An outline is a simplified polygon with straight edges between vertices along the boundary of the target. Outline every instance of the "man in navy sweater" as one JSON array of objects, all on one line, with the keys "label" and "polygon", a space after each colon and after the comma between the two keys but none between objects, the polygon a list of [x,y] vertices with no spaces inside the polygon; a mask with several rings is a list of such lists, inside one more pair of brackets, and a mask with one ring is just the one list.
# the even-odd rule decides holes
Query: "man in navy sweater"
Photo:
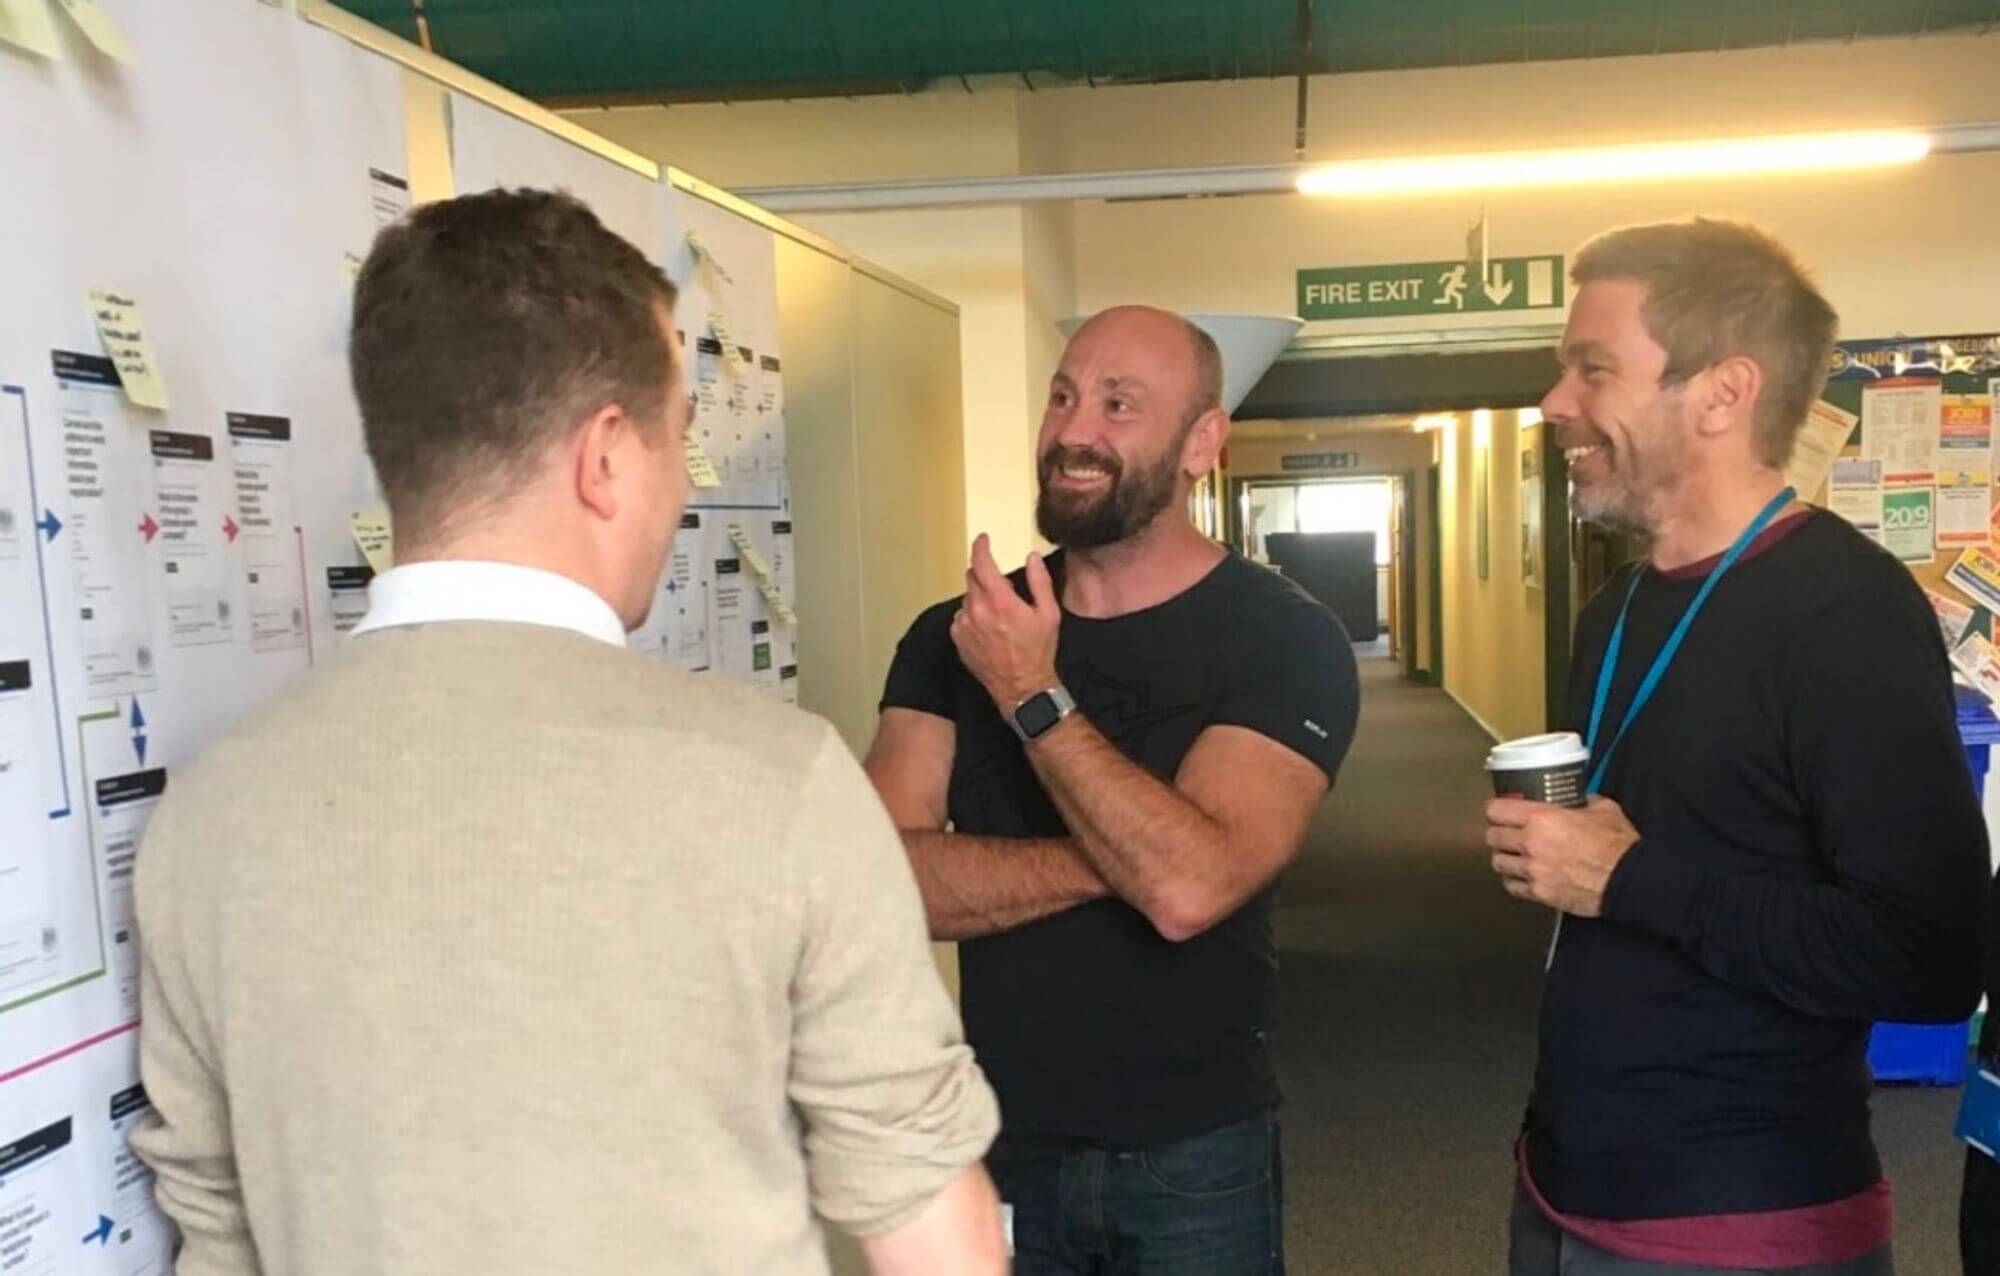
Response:
[{"label": "man in navy sweater", "polygon": [[1867,1039],[1873,1020],[1954,1021],[1977,1002],[1988,842],[1956,731],[1949,667],[1929,605],[1903,565],[1843,520],[1798,502],[1781,473],[1827,371],[1837,317],[1790,253],[1760,230],[1726,222],[1697,220],[1619,230],[1586,245],[1572,268],[1577,290],[1561,350],[1562,376],[1542,407],[1568,457],[1580,514],[1643,536],[1649,552],[1588,604],[1579,622],[1568,717],[1591,744],[1592,801],[1579,811],[1501,799],[1487,808],[1493,867],[1507,891],[1559,914],[1541,1018],[1540,1057],[1518,1157],[1511,1249],[1513,1276],[1770,1271],[1853,1276],[1891,1273],[1892,1198],[1869,1133]]}]

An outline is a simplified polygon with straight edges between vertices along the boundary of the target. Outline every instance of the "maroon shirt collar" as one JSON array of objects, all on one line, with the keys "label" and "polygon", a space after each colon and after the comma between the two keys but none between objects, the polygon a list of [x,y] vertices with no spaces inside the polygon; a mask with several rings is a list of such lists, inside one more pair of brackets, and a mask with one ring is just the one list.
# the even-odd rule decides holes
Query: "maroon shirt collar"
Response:
[{"label": "maroon shirt collar", "polygon": [[[1802,527],[1818,510],[1809,507],[1774,522],[1746,548],[1740,561],[1754,557],[1765,552]],[[1702,560],[1658,573],[1666,579],[1673,580],[1698,579],[1704,577],[1718,565],[1724,555],[1719,553]]]}]

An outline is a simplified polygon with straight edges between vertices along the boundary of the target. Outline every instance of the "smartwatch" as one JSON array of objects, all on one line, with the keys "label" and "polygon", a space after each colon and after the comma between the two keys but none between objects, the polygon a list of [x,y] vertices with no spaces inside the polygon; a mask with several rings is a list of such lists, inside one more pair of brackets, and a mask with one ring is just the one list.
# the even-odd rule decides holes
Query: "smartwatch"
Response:
[{"label": "smartwatch", "polygon": [[1065,687],[1057,685],[1020,701],[1008,718],[1009,724],[1022,742],[1030,742],[1047,733],[1077,709],[1077,704]]}]

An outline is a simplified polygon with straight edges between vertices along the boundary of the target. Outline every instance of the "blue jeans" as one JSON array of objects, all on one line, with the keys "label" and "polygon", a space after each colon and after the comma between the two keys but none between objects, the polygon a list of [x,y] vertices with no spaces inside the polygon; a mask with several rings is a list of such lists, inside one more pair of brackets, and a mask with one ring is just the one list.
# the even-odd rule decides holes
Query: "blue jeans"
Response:
[{"label": "blue jeans", "polygon": [[1014,1276],[1283,1276],[1282,1193],[1278,1126],[1275,1115],[1267,1112],[1235,1125],[1137,1151],[1081,1150],[1042,1157],[1008,1145],[1004,1135],[986,1162],[1003,1202],[1013,1210]]}]

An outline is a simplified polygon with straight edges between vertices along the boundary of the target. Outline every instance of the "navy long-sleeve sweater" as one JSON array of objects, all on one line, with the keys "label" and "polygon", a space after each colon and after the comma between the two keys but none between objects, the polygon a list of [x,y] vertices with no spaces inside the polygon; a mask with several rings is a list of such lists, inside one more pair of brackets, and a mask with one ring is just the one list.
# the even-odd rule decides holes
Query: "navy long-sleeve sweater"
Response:
[{"label": "navy long-sleeve sweater", "polygon": [[[1836,517],[1816,511],[1774,526],[1718,585],[1665,678],[1617,751],[1605,787],[1643,837],[1613,873],[1600,920],[1567,919],[1544,992],[1540,1057],[1526,1130],[1527,1169],[1552,1206],[1576,1217],[1628,1220],[1786,1209],[1835,1201],[1879,1182],[1881,1170],[1869,1133],[1866,1043],[1872,1020],[1947,1021],[1968,1015],[1978,999],[1988,840],[1956,730],[1949,669],[1932,610],[1903,565]],[[1635,596],[1602,730],[1610,736],[1641,678],[1706,572],[1665,574],[1648,570]],[[1608,637],[1631,578],[1622,572],[1583,612],[1570,685],[1570,720],[1583,731]]]}]

